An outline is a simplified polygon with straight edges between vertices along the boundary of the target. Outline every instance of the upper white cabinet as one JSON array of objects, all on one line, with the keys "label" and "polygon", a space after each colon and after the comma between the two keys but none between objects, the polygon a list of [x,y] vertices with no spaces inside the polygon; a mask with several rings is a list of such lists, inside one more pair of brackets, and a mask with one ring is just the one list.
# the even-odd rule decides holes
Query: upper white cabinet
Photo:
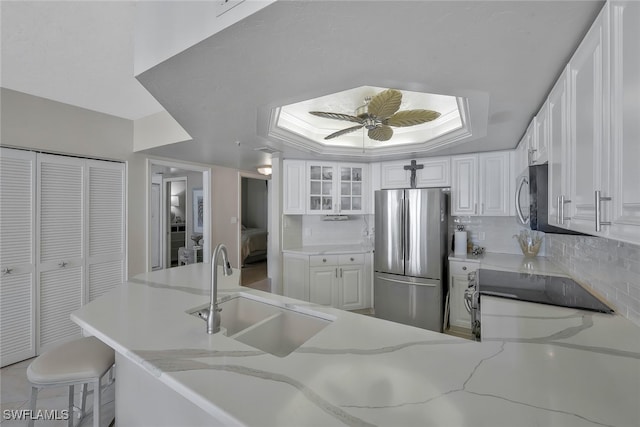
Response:
[{"label": "upper white cabinet", "polygon": [[636,1],[615,1],[610,3],[611,40],[611,66],[610,71],[611,85],[610,100],[611,122],[610,145],[611,143],[610,176],[611,189],[610,214],[611,225],[606,229],[610,238],[640,243],[640,169],[638,165],[640,158],[640,3]]},{"label": "upper white cabinet", "polygon": [[[416,169],[416,188],[442,187],[447,187],[451,185],[450,178],[450,172],[451,162],[449,157],[435,157],[431,158],[416,159],[416,164],[422,166],[422,169]],[[405,161],[385,162],[380,165],[380,180],[382,189],[405,188],[410,188],[410,184],[411,170],[405,170],[405,166],[410,165],[410,160]]]},{"label": "upper white cabinet", "polygon": [[511,152],[494,152],[471,155],[456,156],[452,157],[451,209],[451,215],[458,216],[510,216],[511,184],[512,179],[511,166]]},{"label": "upper white cabinet", "polygon": [[549,111],[549,222],[564,228],[633,243],[640,243],[640,169],[637,165],[640,158],[640,58],[640,3],[632,1],[613,1],[606,4],[571,59],[566,70],[550,94],[548,99]]},{"label": "upper white cabinet", "polygon": [[[604,197],[610,197],[609,185],[607,176],[609,152],[608,122],[606,101],[608,97],[608,68],[604,62],[608,55],[608,8],[604,7],[571,59],[568,66],[569,82],[569,141],[571,178],[570,182],[571,202],[565,208],[565,212],[570,219],[569,228],[597,235],[601,227],[596,225],[596,208],[595,195],[600,194]],[[610,203],[606,201],[597,201],[598,205],[602,204],[599,213],[608,218]]]},{"label": "upper white cabinet", "polygon": [[367,213],[369,191],[367,178],[369,165],[363,164],[337,163],[290,160],[284,160],[283,165],[283,214],[305,214],[362,214]]},{"label": "upper white cabinet", "polygon": [[283,163],[283,214],[305,214],[306,210],[306,162],[298,160],[285,160]]},{"label": "upper white cabinet", "polygon": [[565,219],[565,214],[563,210],[571,201],[570,197],[569,172],[568,95],[568,74],[566,68],[550,93],[547,101],[548,109],[548,134],[549,138],[548,183],[549,187],[548,212],[548,223],[557,226],[568,225],[569,219]]},{"label": "upper white cabinet", "polygon": [[541,164],[548,161],[548,103],[545,102],[536,116],[533,121],[535,130],[532,141],[532,145],[530,148],[531,152],[530,159],[531,159],[530,164]]}]

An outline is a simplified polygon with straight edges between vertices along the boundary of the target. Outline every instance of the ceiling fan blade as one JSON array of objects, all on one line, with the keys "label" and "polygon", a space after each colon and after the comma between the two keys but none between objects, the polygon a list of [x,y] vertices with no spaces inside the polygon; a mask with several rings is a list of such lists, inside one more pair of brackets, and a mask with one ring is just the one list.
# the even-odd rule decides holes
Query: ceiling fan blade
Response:
[{"label": "ceiling fan blade", "polygon": [[357,130],[362,128],[364,125],[362,124],[360,125],[344,129],[336,132],[329,135],[324,138],[326,140],[335,138],[340,136]]},{"label": "ceiling fan blade", "polygon": [[393,134],[393,130],[388,126],[380,126],[369,130],[368,133],[369,138],[379,141],[386,141],[391,138]]},{"label": "ceiling fan blade", "polygon": [[400,107],[402,96],[401,92],[393,89],[387,89],[372,98],[368,105],[368,114],[376,116],[382,119],[384,119],[391,116],[398,111]]},{"label": "ceiling fan blade", "polygon": [[346,114],[335,113],[315,111],[311,111],[310,114],[320,117],[339,120],[354,122],[359,123],[363,123],[363,119],[359,118],[359,117]]},{"label": "ceiling fan blade", "polygon": [[428,122],[437,119],[440,115],[440,113],[435,111],[429,110],[418,109],[412,110],[399,111],[384,121],[383,123],[387,125],[399,127],[412,126]]}]

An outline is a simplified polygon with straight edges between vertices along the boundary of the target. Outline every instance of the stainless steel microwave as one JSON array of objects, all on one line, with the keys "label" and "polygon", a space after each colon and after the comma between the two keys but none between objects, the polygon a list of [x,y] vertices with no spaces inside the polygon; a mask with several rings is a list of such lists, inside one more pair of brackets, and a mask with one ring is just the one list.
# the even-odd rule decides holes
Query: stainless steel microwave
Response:
[{"label": "stainless steel microwave", "polygon": [[515,206],[518,223],[530,229],[547,233],[564,234],[582,234],[550,225],[548,221],[548,164],[542,164],[529,166],[516,180],[515,195]]}]

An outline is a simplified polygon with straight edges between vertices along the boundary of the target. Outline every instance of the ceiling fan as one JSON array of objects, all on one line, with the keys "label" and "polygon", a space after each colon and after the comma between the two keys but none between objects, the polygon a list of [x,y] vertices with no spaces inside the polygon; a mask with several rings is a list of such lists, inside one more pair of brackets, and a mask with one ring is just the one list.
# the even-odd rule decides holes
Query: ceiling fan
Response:
[{"label": "ceiling fan", "polygon": [[309,112],[310,114],[321,117],[358,123],[358,125],[335,132],[325,137],[326,141],[363,128],[367,128],[369,138],[379,141],[388,141],[393,135],[393,130],[390,126],[399,127],[413,126],[434,120],[440,116],[439,112],[421,109],[399,111],[402,95],[400,91],[393,89],[388,89],[372,97],[365,98],[365,104],[356,109],[355,115],[316,111]]}]

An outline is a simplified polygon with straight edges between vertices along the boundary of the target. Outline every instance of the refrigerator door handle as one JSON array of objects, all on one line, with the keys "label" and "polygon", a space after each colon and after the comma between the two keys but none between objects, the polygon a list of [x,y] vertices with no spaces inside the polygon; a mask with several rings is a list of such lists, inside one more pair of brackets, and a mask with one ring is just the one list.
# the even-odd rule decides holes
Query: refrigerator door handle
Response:
[{"label": "refrigerator door handle", "polygon": [[435,287],[439,286],[437,284],[427,283],[418,283],[409,281],[405,281],[396,279],[389,278],[381,276],[377,276],[377,279],[390,282],[403,284],[410,285],[424,286],[431,287]]},{"label": "refrigerator door handle", "polygon": [[409,199],[405,198],[403,201],[403,217],[404,231],[403,236],[404,234],[403,250],[404,260],[409,261],[410,259],[410,239],[409,206]]}]

